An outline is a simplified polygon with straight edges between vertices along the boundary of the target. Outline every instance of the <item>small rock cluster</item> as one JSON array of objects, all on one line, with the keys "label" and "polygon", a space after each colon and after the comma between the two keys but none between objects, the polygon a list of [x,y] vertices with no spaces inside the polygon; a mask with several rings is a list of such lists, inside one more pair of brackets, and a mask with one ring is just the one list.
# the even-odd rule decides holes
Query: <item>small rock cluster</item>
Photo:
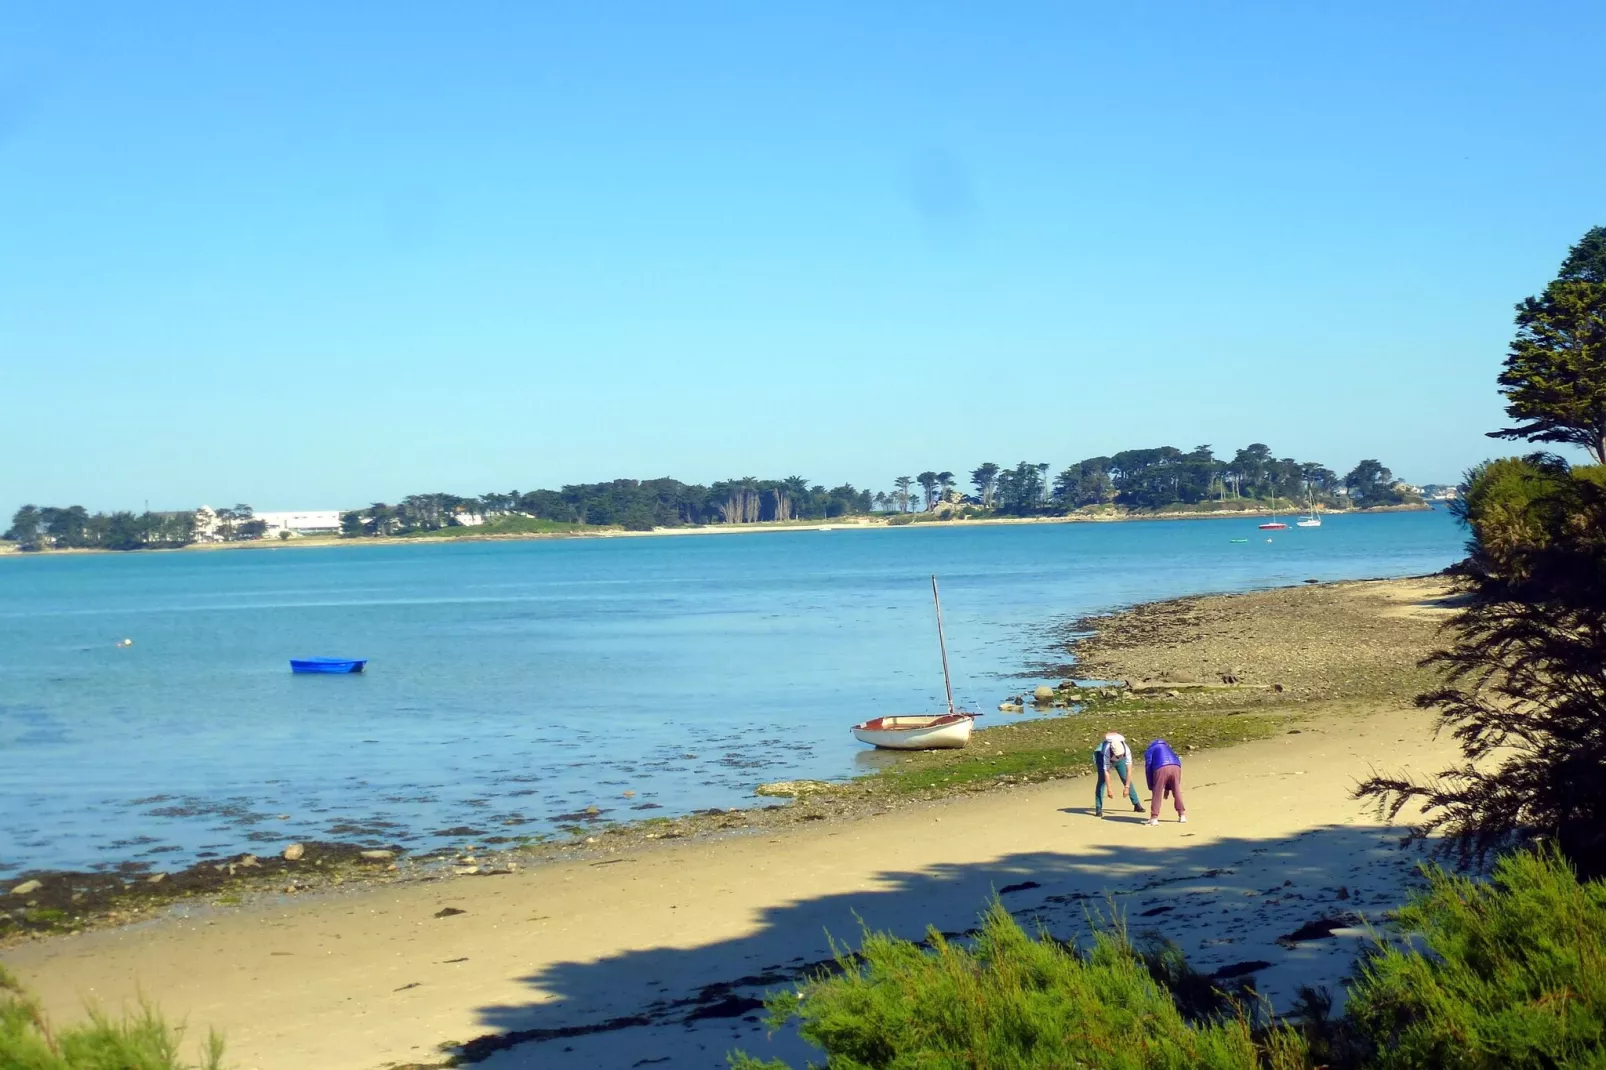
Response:
[{"label": "small rock cluster", "polygon": [[[1056,709],[1068,709],[1082,706],[1091,700],[1119,697],[1126,688],[1126,684],[1083,687],[1070,680],[1065,680],[1054,686],[1040,685],[1033,690],[1030,701],[1037,710]],[[999,712],[1010,713],[1023,713],[1028,700],[1024,694],[1018,693],[1007,697],[998,707]]]}]

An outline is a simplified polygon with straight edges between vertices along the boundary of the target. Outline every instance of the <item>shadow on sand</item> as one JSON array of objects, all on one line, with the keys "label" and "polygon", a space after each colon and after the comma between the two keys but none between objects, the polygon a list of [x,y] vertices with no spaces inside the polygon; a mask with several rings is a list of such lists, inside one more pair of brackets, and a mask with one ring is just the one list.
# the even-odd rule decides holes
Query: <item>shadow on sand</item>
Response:
[{"label": "shadow on sand", "polygon": [[868,890],[791,902],[759,913],[746,936],[690,949],[661,948],[592,961],[556,964],[524,979],[533,992],[528,1004],[485,1006],[480,1013],[486,1034],[452,1051],[487,1068],[629,1067],[724,1068],[728,1051],[740,1047],[757,1056],[786,1058],[795,1068],[820,1055],[788,1030],[768,1037],[760,1001],[767,990],[795,983],[830,959],[829,938],[856,945],[861,925],[919,939],[930,925],[948,934],[965,934],[994,894],[1030,929],[1038,926],[1066,940],[1086,934],[1089,913],[1118,908],[1136,936],[1152,933],[1179,943],[1191,964],[1224,980],[1250,978],[1275,1007],[1286,1008],[1301,983],[1338,986],[1352,961],[1367,920],[1381,921],[1417,879],[1418,852],[1400,850],[1401,828],[1328,825],[1283,840],[1211,839],[1197,822],[1130,829],[1131,844],[1072,854],[1049,850],[1005,856],[987,865],[936,866],[916,872],[884,872]]}]

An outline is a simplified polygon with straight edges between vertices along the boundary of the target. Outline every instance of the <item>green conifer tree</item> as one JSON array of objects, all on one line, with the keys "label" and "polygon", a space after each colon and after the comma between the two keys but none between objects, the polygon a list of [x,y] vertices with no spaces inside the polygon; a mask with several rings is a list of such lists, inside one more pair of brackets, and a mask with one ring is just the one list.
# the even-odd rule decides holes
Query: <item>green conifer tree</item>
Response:
[{"label": "green conifer tree", "polygon": [[1491,437],[1580,445],[1591,453],[1597,463],[1606,463],[1606,226],[1590,229],[1566,257],[1557,278],[1537,297],[1528,297],[1517,305],[1517,333],[1512,342],[1499,381],[1513,426],[1489,433]]}]

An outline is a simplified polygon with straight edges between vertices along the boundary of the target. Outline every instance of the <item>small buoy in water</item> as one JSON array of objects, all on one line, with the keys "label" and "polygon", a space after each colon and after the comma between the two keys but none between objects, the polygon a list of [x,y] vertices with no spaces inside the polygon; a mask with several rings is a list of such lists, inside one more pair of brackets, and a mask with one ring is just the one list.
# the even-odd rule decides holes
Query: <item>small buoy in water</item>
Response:
[{"label": "small buoy in water", "polygon": [[133,640],[130,638],[124,638],[116,644],[119,647],[128,647],[133,645]]},{"label": "small buoy in water", "polygon": [[1268,537],[1265,541],[1269,544],[1273,542],[1272,538]]}]

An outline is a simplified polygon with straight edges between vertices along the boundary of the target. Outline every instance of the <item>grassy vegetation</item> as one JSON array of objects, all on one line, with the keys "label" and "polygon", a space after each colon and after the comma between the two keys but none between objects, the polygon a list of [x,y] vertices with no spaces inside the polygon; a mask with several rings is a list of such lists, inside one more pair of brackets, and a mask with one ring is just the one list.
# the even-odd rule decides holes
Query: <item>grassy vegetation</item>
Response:
[{"label": "grassy vegetation", "polygon": [[[987,1067],[1051,1070],[1074,1067],[1228,1070],[1293,1070],[1307,1066],[1304,1040],[1292,1028],[1259,1029],[1245,1005],[1222,999],[1218,1011],[1190,1022],[1118,925],[1097,932],[1086,954],[1046,938],[1032,939],[996,901],[970,949],[949,942],[933,930],[927,948],[883,934],[867,933],[857,955],[838,955],[839,975],[813,981],[802,995],[788,991],[770,1000],[771,1024],[777,1028],[796,1017],[802,1037],[829,1053],[831,1067],[905,1069]],[[761,1063],[739,1053],[730,1060],[735,1070],[786,1070],[784,1062]]]},{"label": "grassy vegetation", "polygon": [[1095,704],[1081,715],[1028,720],[975,732],[969,748],[957,751],[912,752],[893,766],[866,777],[870,790],[883,790],[901,794],[986,787],[999,781],[1032,782],[1092,772],[1092,752],[1108,730],[1122,732],[1137,748],[1156,738],[1166,738],[1180,753],[1267,738],[1287,729],[1293,718],[1290,713],[1192,712],[1165,702],[1113,702]]},{"label": "grassy vegetation", "polygon": [[[1499,862],[1492,883],[1482,884],[1429,869],[1429,886],[1398,917],[1414,941],[1405,949],[1381,941],[1362,962],[1349,993],[1347,1017],[1331,1019],[1325,994],[1307,992],[1298,1014],[1279,1024],[1264,1020],[1263,1010],[1228,993],[1200,993],[1209,983],[1183,963],[1175,948],[1135,949],[1119,922],[1096,930],[1090,950],[1080,952],[1045,936],[1033,939],[995,900],[972,947],[958,946],[932,932],[923,945],[867,931],[857,953],[839,952],[835,970],[770,999],[771,1026],[797,1021],[801,1036],[827,1053],[831,1070],[926,1070],[972,1068],[1131,1070],[1195,1067],[1264,1070],[1600,1070],[1606,1058],[1606,883],[1580,881],[1559,854],[1512,855]],[[784,1062],[761,1063],[737,1052],[730,1060],[737,1070],[786,1070]]]},{"label": "grassy vegetation", "polygon": [[35,997],[23,989],[10,974],[0,968],[0,1067],[4,1070],[222,1070],[223,1040],[213,1031],[198,1047],[198,1061],[191,1063],[181,1055],[185,1029],[168,1024],[154,1008],[145,1004],[117,1019],[92,1008],[86,1022],[58,1029],[53,1028]]}]

